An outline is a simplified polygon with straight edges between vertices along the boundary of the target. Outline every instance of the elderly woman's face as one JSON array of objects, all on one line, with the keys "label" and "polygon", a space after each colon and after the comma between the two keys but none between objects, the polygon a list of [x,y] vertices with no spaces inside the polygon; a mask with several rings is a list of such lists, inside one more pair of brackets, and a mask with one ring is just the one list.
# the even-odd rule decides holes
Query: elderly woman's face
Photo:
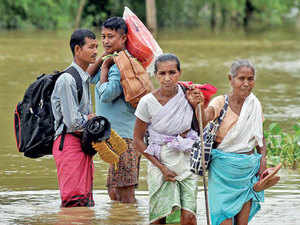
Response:
[{"label": "elderly woman's face", "polygon": [[181,73],[177,68],[177,64],[176,61],[171,60],[173,61],[169,61],[159,62],[157,65],[157,69],[156,76],[160,84],[160,87],[167,90],[173,90],[174,86],[176,86]]},{"label": "elderly woman's face", "polygon": [[250,94],[252,90],[255,85],[255,76],[252,69],[249,67],[243,66],[238,69],[237,74],[235,77],[230,79],[230,82],[233,89],[233,93],[242,97],[246,97]]}]

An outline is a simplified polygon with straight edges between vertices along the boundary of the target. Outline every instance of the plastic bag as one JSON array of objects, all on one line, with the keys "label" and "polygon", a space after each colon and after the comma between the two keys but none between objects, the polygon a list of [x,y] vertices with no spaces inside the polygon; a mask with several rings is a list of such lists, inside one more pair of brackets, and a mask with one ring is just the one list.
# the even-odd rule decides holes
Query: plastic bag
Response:
[{"label": "plastic bag", "polygon": [[151,33],[133,12],[127,7],[124,8],[123,18],[127,24],[128,30],[127,40],[126,47],[130,54],[137,59],[150,74],[153,75],[154,69],[154,63],[156,58],[163,53],[162,50],[154,38]]}]

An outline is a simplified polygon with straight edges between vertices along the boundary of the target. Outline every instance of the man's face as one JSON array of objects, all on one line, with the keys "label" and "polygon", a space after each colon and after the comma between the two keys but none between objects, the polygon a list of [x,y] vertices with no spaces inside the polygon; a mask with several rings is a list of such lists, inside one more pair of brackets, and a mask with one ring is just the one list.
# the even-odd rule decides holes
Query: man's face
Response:
[{"label": "man's face", "polygon": [[77,57],[81,60],[87,63],[92,64],[90,63],[95,63],[98,51],[97,52],[98,44],[97,40],[86,37],[85,40],[85,44],[82,46],[81,47],[79,46],[77,53]]},{"label": "man's face", "polygon": [[123,49],[124,49],[126,41],[127,38],[125,34],[120,34],[118,31],[103,27],[102,30],[101,34],[102,44],[105,52],[109,54],[113,54],[116,50],[117,52],[122,50]]}]

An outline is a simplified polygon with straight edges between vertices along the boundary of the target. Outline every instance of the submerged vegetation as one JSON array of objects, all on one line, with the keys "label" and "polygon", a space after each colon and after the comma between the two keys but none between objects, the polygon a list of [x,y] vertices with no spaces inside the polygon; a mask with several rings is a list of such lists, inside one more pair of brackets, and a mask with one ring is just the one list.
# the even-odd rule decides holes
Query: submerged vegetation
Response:
[{"label": "submerged vegetation", "polygon": [[300,120],[292,127],[292,131],[288,133],[282,130],[278,123],[271,123],[264,133],[266,139],[267,149],[267,157],[269,162],[273,165],[277,165],[280,161],[284,167],[289,168],[295,169],[299,166],[300,162]]}]

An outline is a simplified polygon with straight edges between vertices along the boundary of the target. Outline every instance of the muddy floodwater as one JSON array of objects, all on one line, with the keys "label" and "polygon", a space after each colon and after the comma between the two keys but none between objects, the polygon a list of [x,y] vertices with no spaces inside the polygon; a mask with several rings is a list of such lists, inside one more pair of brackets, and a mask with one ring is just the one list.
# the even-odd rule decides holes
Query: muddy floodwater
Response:
[{"label": "muddy floodwater", "polygon": [[[70,64],[72,57],[68,44],[71,31],[0,31],[0,158],[0,225],[33,225],[106,224],[116,225],[120,224],[137,225],[148,224],[148,195],[146,179],[147,165],[145,158],[142,159],[136,204],[122,204],[110,201],[107,194],[105,186],[108,165],[95,156],[94,160],[95,165],[94,194],[96,206],[92,208],[60,209],[60,198],[57,184],[55,163],[52,156],[35,159],[25,158],[16,148],[13,126],[13,112],[17,102],[21,100],[25,90],[35,79],[40,73],[48,73],[54,70],[62,70]],[[256,85],[254,92],[262,102],[266,126],[272,122],[278,122],[284,130],[291,131],[296,121],[300,121],[300,31],[285,29],[260,32],[254,32],[247,35],[242,32],[224,32],[212,33],[200,30],[163,31],[159,33],[157,39],[164,52],[172,52],[179,56],[182,66],[182,80],[190,80],[201,83],[210,83],[218,87],[218,94],[229,92],[229,85],[227,75],[231,62],[238,58],[249,58],[256,65],[257,71]],[[300,224],[300,170],[281,169],[280,173],[281,179],[278,184],[265,192],[265,200],[262,204],[262,208],[250,224],[273,225],[291,225]],[[204,195],[201,181],[199,181],[198,204],[198,224],[206,224],[205,218]],[[99,47],[99,54],[103,49]]]}]

